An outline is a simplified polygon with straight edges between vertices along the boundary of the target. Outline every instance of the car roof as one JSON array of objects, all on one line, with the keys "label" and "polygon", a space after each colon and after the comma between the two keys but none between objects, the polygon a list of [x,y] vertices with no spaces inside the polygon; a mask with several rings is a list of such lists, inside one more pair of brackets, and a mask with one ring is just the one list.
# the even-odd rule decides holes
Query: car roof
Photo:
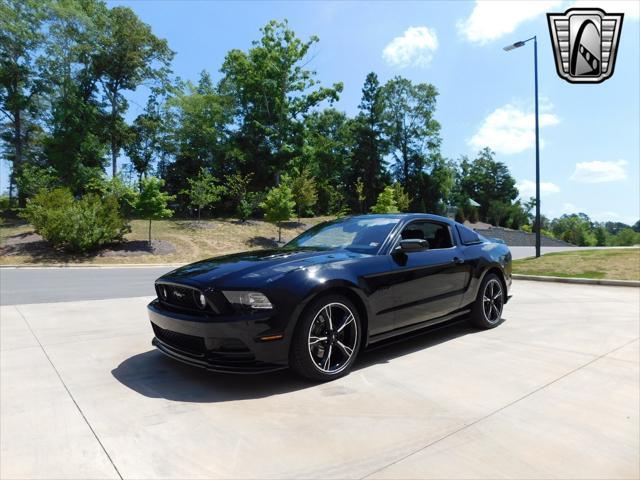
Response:
[{"label": "car roof", "polygon": [[371,214],[355,215],[350,218],[397,218],[400,220],[405,220],[407,221],[420,219],[431,220],[452,224],[456,223],[452,219],[442,216],[438,215],[423,213],[392,213],[388,214]]}]

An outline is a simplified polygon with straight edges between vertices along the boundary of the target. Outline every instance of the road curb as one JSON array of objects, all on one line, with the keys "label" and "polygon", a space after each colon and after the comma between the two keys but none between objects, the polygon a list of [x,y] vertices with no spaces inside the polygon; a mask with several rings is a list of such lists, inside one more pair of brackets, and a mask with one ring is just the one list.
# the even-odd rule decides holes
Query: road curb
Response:
[{"label": "road curb", "polygon": [[104,269],[127,268],[176,268],[185,264],[184,263],[180,264],[38,264],[34,265],[28,264],[4,265],[0,265],[0,270],[5,269],[56,269],[67,268],[71,269],[78,268],[97,268]]},{"label": "road curb", "polygon": [[531,275],[513,274],[511,278],[518,280],[538,281],[547,282],[594,285],[613,286],[636,287],[640,287],[640,281],[606,279],[593,279],[569,277],[539,276]]}]

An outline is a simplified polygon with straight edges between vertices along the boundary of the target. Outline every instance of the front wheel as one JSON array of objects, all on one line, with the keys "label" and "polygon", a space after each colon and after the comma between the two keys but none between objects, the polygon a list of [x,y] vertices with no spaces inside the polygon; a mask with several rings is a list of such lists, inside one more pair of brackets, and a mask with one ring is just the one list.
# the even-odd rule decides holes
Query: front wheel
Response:
[{"label": "front wheel", "polygon": [[491,273],[486,275],[481,284],[476,300],[473,305],[471,315],[471,322],[478,327],[485,329],[493,328],[499,325],[502,321],[502,313],[506,297],[502,282],[496,274]]},{"label": "front wheel", "polygon": [[342,377],[348,373],[357,357],[362,337],[361,324],[357,310],[350,300],[340,295],[327,295],[316,300],[306,309],[298,323],[291,346],[290,363],[292,369],[302,375],[315,381],[327,381]]}]

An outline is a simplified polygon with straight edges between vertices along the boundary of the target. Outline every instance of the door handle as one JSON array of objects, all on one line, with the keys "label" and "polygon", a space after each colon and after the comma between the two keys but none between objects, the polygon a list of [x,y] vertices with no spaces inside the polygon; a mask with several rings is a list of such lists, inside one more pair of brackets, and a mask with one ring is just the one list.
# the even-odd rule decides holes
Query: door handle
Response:
[{"label": "door handle", "polygon": [[464,259],[456,256],[452,259],[452,263],[460,264],[464,263]]}]

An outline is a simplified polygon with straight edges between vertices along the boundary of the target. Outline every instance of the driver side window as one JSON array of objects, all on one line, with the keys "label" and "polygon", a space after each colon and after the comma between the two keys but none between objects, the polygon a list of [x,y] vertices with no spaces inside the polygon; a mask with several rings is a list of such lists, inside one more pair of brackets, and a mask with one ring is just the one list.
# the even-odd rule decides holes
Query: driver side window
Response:
[{"label": "driver side window", "polygon": [[451,248],[453,244],[450,231],[448,225],[427,221],[420,221],[411,223],[405,227],[401,233],[401,237],[403,240],[408,239],[423,239],[428,242],[430,250],[435,249],[440,249]]}]

